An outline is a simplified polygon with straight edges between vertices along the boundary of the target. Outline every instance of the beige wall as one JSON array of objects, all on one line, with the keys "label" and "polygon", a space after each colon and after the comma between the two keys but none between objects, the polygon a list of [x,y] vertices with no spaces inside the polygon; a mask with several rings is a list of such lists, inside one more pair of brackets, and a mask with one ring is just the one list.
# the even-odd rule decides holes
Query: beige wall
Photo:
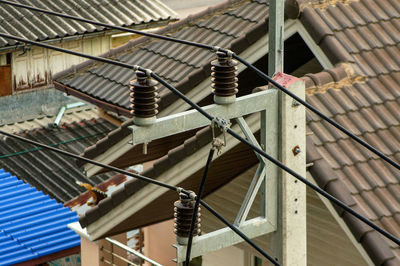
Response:
[{"label": "beige wall", "polygon": [[176,249],[171,245],[175,244],[176,240],[175,234],[173,232],[173,220],[169,220],[158,224],[153,225],[143,228],[144,236],[144,244],[145,250],[144,252],[146,256],[165,266],[177,266],[172,260],[176,257]]},{"label": "beige wall", "polygon": [[97,244],[97,243],[90,241],[85,238],[81,237],[81,260],[82,266],[98,266],[100,265],[100,261],[99,248]]},{"label": "beige wall", "polygon": [[245,265],[249,265],[247,259],[243,250],[234,246],[226,248],[225,248],[202,256],[202,265],[205,266],[217,266],[228,265],[232,266],[241,265],[239,266]]},{"label": "beige wall", "polygon": [[[90,241],[85,238],[81,238],[81,256],[82,266],[93,266],[110,265],[103,262],[102,260],[103,258],[108,261],[111,261],[111,255],[107,252],[101,249],[103,248],[109,251],[111,250],[111,244],[104,239],[94,242]],[[126,233],[124,233],[119,235],[111,237],[111,238],[120,242],[126,245],[127,242]],[[127,252],[118,247],[113,246],[113,252],[125,258],[127,257]],[[117,265],[125,265],[127,264],[115,257],[113,259],[113,263]]]}]

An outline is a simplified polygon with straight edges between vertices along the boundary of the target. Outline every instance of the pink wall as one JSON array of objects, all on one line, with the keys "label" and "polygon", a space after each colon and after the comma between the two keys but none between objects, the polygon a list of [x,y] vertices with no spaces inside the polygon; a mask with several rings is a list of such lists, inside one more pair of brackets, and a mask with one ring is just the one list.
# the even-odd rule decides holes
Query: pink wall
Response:
[{"label": "pink wall", "polygon": [[153,225],[143,228],[144,235],[145,253],[146,256],[165,266],[177,266],[172,260],[176,257],[176,249],[172,245],[176,243],[176,237],[173,231],[173,220],[169,220],[158,224]]}]

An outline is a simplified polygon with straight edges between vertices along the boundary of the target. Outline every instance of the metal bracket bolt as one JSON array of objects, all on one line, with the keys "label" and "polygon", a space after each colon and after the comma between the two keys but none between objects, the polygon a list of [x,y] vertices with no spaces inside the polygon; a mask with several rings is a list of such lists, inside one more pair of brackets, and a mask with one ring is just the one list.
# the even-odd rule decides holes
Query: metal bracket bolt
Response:
[{"label": "metal bracket bolt", "polygon": [[292,149],[292,151],[294,155],[294,156],[298,155],[301,151],[300,147],[298,145],[296,146]]},{"label": "metal bracket bolt", "polygon": [[292,107],[296,107],[300,106],[300,103],[298,101],[294,100],[293,99],[292,106]]}]

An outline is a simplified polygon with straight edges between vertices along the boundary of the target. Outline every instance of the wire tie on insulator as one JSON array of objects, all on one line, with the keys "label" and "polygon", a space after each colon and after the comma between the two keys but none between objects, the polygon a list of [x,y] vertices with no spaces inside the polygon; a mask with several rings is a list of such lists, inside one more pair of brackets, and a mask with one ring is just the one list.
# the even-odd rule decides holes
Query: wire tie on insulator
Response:
[{"label": "wire tie on insulator", "polygon": [[188,196],[193,200],[197,200],[196,199],[197,196],[195,192],[191,191],[190,191]]},{"label": "wire tie on insulator", "polygon": [[230,50],[226,50],[226,54],[229,59],[232,59],[234,53]]},{"label": "wire tie on insulator", "polygon": [[213,46],[213,51],[217,52],[221,50],[221,47],[217,46]]},{"label": "wire tie on insulator", "polygon": [[132,67],[134,72],[138,71],[140,68],[140,66],[138,65],[133,65],[133,67]]},{"label": "wire tie on insulator", "polygon": [[149,69],[145,69],[144,71],[149,79],[150,78],[151,78],[152,71]]},{"label": "wire tie on insulator", "polygon": [[176,190],[178,194],[179,195],[183,190],[183,188],[179,187],[177,187]]}]

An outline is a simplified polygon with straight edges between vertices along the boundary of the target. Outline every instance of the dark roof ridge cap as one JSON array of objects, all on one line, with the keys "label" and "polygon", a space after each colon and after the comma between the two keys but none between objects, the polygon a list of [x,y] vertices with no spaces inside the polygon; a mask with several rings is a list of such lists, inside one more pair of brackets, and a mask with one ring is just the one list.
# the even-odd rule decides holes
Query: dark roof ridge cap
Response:
[{"label": "dark roof ridge cap", "polygon": [[301,78],[305,82],[306,86],[306,91],[307,95],[311,95],[315,93],[322,93],[326,92],[330,88],[339,89],[344,86],[350,86],[355,83],[365,82],[368,78],[362,75],[358,67],[353,63],[339,63],[336,67],[324,70],[320,72],[307,74]]},{"label": "dark roof ridge cap", "polygon": [[352,2],[358,1],[360,0],[318,0],[320,1],[312,0],[286,0],[285,3],[285,15],[286,15],[291,19],[295,19],[299,18],[301,14],[306,7],[323,10],[327,9],[330,6],[334,6],[340,3],[344,4],[348,4]]},{"label": "dark roof ridge cap", "polygon": [[[218,12],[231,6],[239,2],[241,2],[244,0],[226,0],[226,1],[208,8],[200,12],[190,15],[183,19],[173,23],[168,24],[167,26],[157,30],[152,33],[156,34],[160,34],[161,35],[167,32],[175,30],[181,27],[205,16]],[[116,48],[111,48],[109,51],[97,56],[102,57],[111,57],[121,53],[126,50],[136,46],[140,44],[144,43],[152,37],[143,36],[137,39],[132,40],[125,44]],[[72,66],[68,68],[53,75],[53,80],[55,80],[68,76],[72,74],[76,74],[80,69],[86,68],[92,65],[97,63],[97,60],[90,59],[80,63]]]},{"label": "dark roof ridge cap", "polygon": [[[362,210],[358,204],[353,198],[350,191],[346,185],[337,175],[329,164],[323,159],[321,155],[314,146],[311,137],[307,137],[307,163],[311,162],[315,163],[308,170],[317,183],[319,187],[336,197],[347,205],[366,217],[366,212]],[[365,224],[340,208],[333,204],[333,205],[339,216],[341,216],[357,241],[362,245],[373,262],[377,265],[382,265],[386,262],[395,258],[390,246],[386,244],[382,236]]]}]

